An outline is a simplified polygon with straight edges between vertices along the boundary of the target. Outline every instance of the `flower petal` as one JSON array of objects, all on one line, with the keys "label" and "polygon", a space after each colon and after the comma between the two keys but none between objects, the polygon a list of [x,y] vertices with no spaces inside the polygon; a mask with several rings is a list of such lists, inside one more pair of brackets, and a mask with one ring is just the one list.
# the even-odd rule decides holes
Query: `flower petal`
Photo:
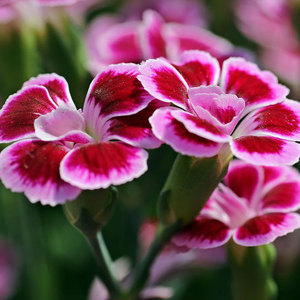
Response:
[{"label": "flower petal", "polygon": [[282,140],[274,137],[254,136],[247,136],[235,139],[231,141],[231,149],[234,155],[239,158],[253,164],[274,166],[279,165],[292,165],[296,163],[299,159],[300,155],[300,145],[294,142]]},{"label": "flower petal", "polygon": [[247,200],[250,205],[252,201],[257,194],[261,192],[264,177],[262,176],[264,175],[263,171],[260,167],[237,160],[233,160],[230,164],[226,177],[224,179],[225,184],[238,196]]},{"label": "flower petal", "polygon": [[264,194],[262,199],[260,203],[261,205],[260,210],[265,213],[274,212],[287,212],[294,211],[300,208],[300,178],[297,179],[299,180],[284,182],[284,178],[281,183],[277,182],[275,186],[269,190],[266,194]]},{"label": "flower petal", "polygon": [[184,125],[184,124],[176,120],[172,115],[172,113],[176,108],[162,108],[157,110],[149,120],[153,131],[155,136],[172,147],[176,151],[184,155],[190,155],[198,157],[211,157],[217,154],[221,148],[222,144],[209,140],[194,134],[188,131]]},{"label": "flower petal", "polygon": [[96,144],[89,144],[76,148],[67,155],[62,161],[60,172],[63,179],[68,182],[83,189],[91,189],[106,188],[112,185],[120,185],[140,176],[147,170],[147,162],[148,155],[146,151],[125,144],[120,142],[103,142]]},{"label": "flower petal", "polygon": [[226,40],[220,37],[215,35],[208,31],[197,26],[186,25],[173,23],[168,23],[170,24],[165,25],[164,32],[165,38],[167,43],[168,51],[172,57],[172,59],[176,59],[180,56],[183,51],[188,50],[200,50],[209,52],[212,55],[216,57],[227,55],[231,52],[233,48],[231,44]]},{"label": "flower petal", "polygon": [[[132,21],[128,22],[124,22],[119,24],[112,24],[109,26],[104,27],[105,25],[104,21],[102,16],[98,21],[96,18],[95,25],[91,24],[97,29],[97,36],[92,31],[91,34],[93,34],[92,38],[96,39],[95,41],[89,40],[90,45],[96,47],[97,53],[98,58],[105,64],[119,63],[126,62],[132,62],[139,63],[142,59],[142,53],[140,48],[139,39],[139,35],[138,30],[139,22]],[[90,30],[96,30],[91,28]]]},{"label": "flower petal", "polygon": [[256,217],[250,220],[238,229],[236,231],[233,236],[234,241],[238,244],[244,246],[257,246],[271,243],[278,237],[283,236],[289,233],[294,231],[296,229],[300,228],[300,216],[295,213],[274,213]]},{"label": "flower petal", "polygon": [[35,120],[34,125],[35,129],[35,133],[37,137],[44,141],[51,141],[58,140],[64,138],[67,134],[81,131],[84,135],[84,131],[85,123],[83,117],[77,110],[66,108],[59,108],[49,113],[41,116]]},{"label": "flower petal", "polygon": [[59,172],[59,168],[61,161],[69,150],[60,143],[45,142],[34,140],[27,140],[12,144],[3,150],[0,155],[0,176],[5,186],[15,192],[24,192],[28,199],[33,203],[40,201],[43,204],[54,206],[57,204],[64,203],[68,200],[74,199],[79,195],[80,191],[77,187],[72,186],[61,179]]},{"label": "flower petal", "polygon": [[9,97],[0,112],[0,142],[8,142],[23,138],[34,136],[34,121],[41,115],[46,114],[58,108],[49,96],[49,94],[45,88],[40,86],[29,86],[24,88],[17,93]]},{"label": "flower petal", "polygon": [[253,63],[248,62],[242,58],[229,58],[224,62],[222,70],[221,81],[221,85],[227,93],[233,93],[245,100],[246,104],[245,114],[256,108],[278,103],[283,101],[288,94],[289,90],[284,86],[278,84],[277,79],[272,73],[266,71],[262,71]]},{"label": "flower petal", "polygon": [[149,102],[153,99],[143,88],[137,77],[139,73],[137,64],[120,64],[110,66],[96,76],[90,86],[85,102],[83,112],[89,130],[94,133],[100,135],[102,128],[98,124],[103,123],[110,118],[118,116],[131,115],[141,110],[147,106]]},{"label": "flower petal", "polygon": [[166,103],[157,100],[153,100],[146,108],[134,115],[128,116],[117,117],[110,120],[107,124],[108,129],[105,136],[102,140],[108,140],[119,139],[126,143],[137,147],[150,149],[159,147],[161,143],[154,135],[152,131],[149,119],[152,115],[156,109],[166,105]]},{"label": "flower petal", "polygon": [[145,59],[163,57],[167,57],[166,50],[166,45],[164,39],[162,35],[162,29],[164,22],[161,16],[157,12],[150,10],[144,11],[142,26],[140,32],[140,42]]},{"label": "flower petal", "polygon": [[63,77],[58,75],[54,73],[50,74],[43,74],[31,79],[23,84],[24,87],[28,86],[37,85],[42,86],[46,88],[50,96],[57,106],[64,105],[66,105],[71,108],[76,109],[75,104],[74,104],[70,94],[69,87],[67,82]]},{"label": "flower petal", "polygon": [[284,102],[262,108],[250,115],[244,121],[240,126],[245,131],[252,133],[250,134],[270,135],[272,136],[286,139],[300,141],[300,105],[298,102],[291,100],[285,100]]},{"label": "flower petal", "polygon": [[217,93],[218,91],[215,86],[206,86],[208,87],[201,86],[203,87],[193,88],[189,91],[189,104],[191,109],[201,118],[203,118],[220,128],[228,134],[231,134],[234,130],[237,124],[241,119],[245,107],[245,103],[243,99],[239,98],[235,95],[231,94],[220,94],[212,92],[214,87]]},{"label": "flower petal", "polygon": [[178,121],[182,123],[189,132],[197,135],[204,138],[217,142],[226,142],[230,141],[231,137],[205,119],[202,119],[190,113],[185,112],[181,110],[173,110],[172,112],[171,110],[171,115]]},{"label": "flower petal", "polygon": [[178,247],[186,247],[190,249],[194,248],[205,249],[217,247],[225,244],[230,238],[232,233],[228,226],[218,220],[207,218],[202,218],[197,219],[191,224],[186,227],[173,237],[171,241]]},{"label": "flower petal", "polygon": [[186,101],[188,97],[188,86],[181,74],[169,63],[161,59],[157,59],[155,60],[149,60],[144,63],[140,66],[140,71],[142,75],[139,75],[138,78],[141,82],[146,91],[148,91],[153,97],[166,102],[171,102],[180,107],[185,108],[186,106]]},{"label": "flower petal", "polygon": [[220,68],[218,61],[216,59],[209,55],[209,53],[196,50],[192,50],[188,51],[185,51],[181,56],[179,63],[173,64],[173,65],[186,81],[190,87],[195,87],[203,85],[213,85],[217,84],[218,80],[219,80]]}]

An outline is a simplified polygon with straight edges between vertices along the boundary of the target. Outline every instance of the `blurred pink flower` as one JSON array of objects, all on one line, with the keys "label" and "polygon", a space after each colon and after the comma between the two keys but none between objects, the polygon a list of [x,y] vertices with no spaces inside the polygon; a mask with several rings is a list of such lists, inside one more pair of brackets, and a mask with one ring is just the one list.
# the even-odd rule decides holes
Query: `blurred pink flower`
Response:
[{"label": "blurred pink flower", "polygon": [[292,22],[292,17],[291,8],[287,0],[239,0],[235,10],[237,15],[238,25],[241,31],[248,37],[261,45],[261,59],[264,66],[275,72],[284,80],[293,86],[294,90],[299,92],[298,83],[300,79],[300,44],[298,40],[298,36]]},{"label": "blurred pink flower", "polygon": [[150,120],[153,131],[157,138],[171,146],[174,150],[184,155],[199,157],[212,157],[221,152],[230,158],[232,154],[239,158],[251,163],[263,165],[271,165],[294,164],[299,160],[300,152],[300,146],[296,142],[300,140],[300,104],[296,101],[285,99],[289,91],[285,86],[278,84],[277,78],[271,73],[267,71],[261,71],[256,65],[241,58],[230,58],[224,61],[221,69],[218,61],[207,53],[195,50],[184,52],[181,58],[172,64],[163,59],[149,59],[140,66],[141,74],[138,78],[146,90],[155,98],[174,105],[156,110]]},{"label": "blurred pink flower", "polygon": [[136,0],[132,0],[126,2],[123,8],[123,12],[127,19],[138,20],[142,17],[144,10],[151,9],[157,11],[163,18],[167,22],[172,22],[202,26],[206,26],[206,19],[208,14],[203,3],[197,0],[142,0],[144,1]]},{"label": "blurred pink flower", "polygon": [[236,160],[231,162],[228,172],[224,180],[224,183],[220,183],[218,187],[212,195],[203,209],[193,223],[185,228],[175,236],[173,237],[172,242],[178,246],[184,246],[188,248],[210,248],[217,247],[224,244],[232,237],[235,243],[245,246],[257,246],[267,244],[272,242],[277,238],[292,232],[296,229],[300,228],[300,216],[295,211],[300,208],[300,176],[298,172],[291,167],[273,167],[257,166],[245,163],[241,161]]},{"label": "blurred pink flower", "polygon": [[109,16],[100,17],[94,20],[88,29],[86,37],[89,59],[89,66],[92,73],[96,73],[108,64],[124,62],[133,62],[137,63],[150,58],[165,57],[171,59],[177,59],[183,50],[189,50],[193,49],[204,50],[209,52],[221,60],[230,55],[234,49],[232,45],[227,41],[197,26],[177,23],[166,23],[156,11],[148,10],[144,12],[142,21],[133,21],[121,22],[117,17]]},{"label": "blurred pink flower", "polygon": [[12,245],[8,243],[1,239],[0,242],[0,300],[7,300],[13,293],[15,288],[16,282],[18,262],[16,251]]},{"label": "blurred pink flower", "polygon": [[67,83],[64,78],[55,74],[41,75],[26,82],[21,90],[8,98],[0,113],[0,142],[16,142],[4,149],[0,155],[0,176],[5,186],[15,192],[24,192],[31,202],[40,201],[44,204],[55,205],[76,198],[82,189],[91,189],[106,188],[112,185],[119,185],[132,180],[142,175],[147,169],[147,152],[141,148],[157,148],[161,143],[153,136],[148,119],[156,108],[162,105],[157,101],[152,101],[152,97],[144,91],[140,83],[137,79],[138,71],[138,66],[133,64],[121,64],[108,67],[96,76],[92,82],[87,94],[83,110],[77,110],[72,100]]}]

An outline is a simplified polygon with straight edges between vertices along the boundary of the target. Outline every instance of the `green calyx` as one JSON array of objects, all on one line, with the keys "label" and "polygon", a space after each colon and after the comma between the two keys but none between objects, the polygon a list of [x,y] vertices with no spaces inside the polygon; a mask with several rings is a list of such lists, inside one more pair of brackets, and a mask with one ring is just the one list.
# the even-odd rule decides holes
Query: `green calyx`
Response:
[{"label": "green calyx", "polygon": [[166,183],[161,193],[158,210],[158,216],[162,223],[171,224],[177,221],[181,221],[183,225],[192,222],[204,205],[214,190],[227,172],[228,162],[224,164],[218,155],[211,158],[197,158],[188,156],[178,155],[173,166]]},{"label": "green calyx", "polygon": [[117,190],[114,188],[107,189],[103,189],[94,191],[84,191],[76,200],[67,202],[64,206],[64,211],[67,218],[70,222],[86,236],[94,236],[107,222],[110,218],[113,211],[114,205],[116,201],[117,195]]}]

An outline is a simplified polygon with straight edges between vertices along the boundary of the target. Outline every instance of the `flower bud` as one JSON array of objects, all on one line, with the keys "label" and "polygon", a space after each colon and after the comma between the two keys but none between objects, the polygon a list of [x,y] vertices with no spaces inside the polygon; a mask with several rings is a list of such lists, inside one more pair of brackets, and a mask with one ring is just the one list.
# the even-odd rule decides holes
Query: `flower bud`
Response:
[{"label": "flower bud", "polygon": [[159,217],[162,222],[168,224],[180,221],[184,224],[190,223],[197,215],[226,173],[228,164],[224,164],[218,155],[211,158],[198,158],[187,156],[179,155],[176,159],[165,185],[161,193],[158,212]]},{"label": "flower bud", "polygon": [[75,200],[67,202],[64,206],[65,215],[70,222],[74,226],[87,236],[94,236],[107,222],[110,218],[113,211],[114,205],[116,201],[117,195],[117,190],[112,187],[108,189],[103,189],[92,191],[83,191],[81,195]]}]

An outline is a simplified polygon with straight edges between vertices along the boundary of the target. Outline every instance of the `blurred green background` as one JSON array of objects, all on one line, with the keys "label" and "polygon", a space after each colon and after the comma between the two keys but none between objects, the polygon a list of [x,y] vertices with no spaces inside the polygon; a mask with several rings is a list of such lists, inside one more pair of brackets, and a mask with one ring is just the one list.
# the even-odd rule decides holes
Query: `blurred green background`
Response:
[{"label": "blurred green background", "polygon": [[[21,194],[13,194],[0,186],[0,235],[14,244],[18,252],[20,263],[20,271],[15,292],[11,299],[16,300],[80,300],[87,299],[88,291],[96,273],[94,260],[90,248],[82,235],[68,223],[60,206],[54,208],[31,203]],[[70,85],[71,94],[78,107],[82,106],[87,89],[92,78],[85,69],[85,49],[81,38],[83,29],[66,18],[63,21],[63,32],[51,24],[47,25],[43,36],[36,39],[36,33],[23,28],[8,28],[0,24],[0,87],[0,99],[4,100],[12,93],[16,92],[29,77],[45,72],[55,72],[66,77]],[[118,188],[120,197],[111,220],[102,232],[114,260],[123,256],[129,257],[133,265],[137,262],[138,250],[138,232],[141,222],[146,218],[155,217],[156,200],[176,155],[169,147],[163,146],[159,149],[150,151],[149,171],[140,178]],[[212,300],[231,299],[231,273],[228,265],[225,263],[217,267],[199,268],[198,272],[185,276],[168,283],[175,288],[176,294],[172,299],[207,299]],[[217,34],[226,38],[235,45],[255,52],[257,48],[255,44],[243,36],[235,26],[232,8],[234,4],[232,0],[205,0],[209,16],[209,28]],[[275,271],[275,278],[279,288],[278,299],[300,299],[300,246],[298,259],[288,262],[284,255],[279,256]],[[117,12],[122,1],[109,1],[107,5],[87,16],[86,23],[90,22],[96,15],[109,12]],[[88,191],[82,193],[81,197],[85,197]]]}]

